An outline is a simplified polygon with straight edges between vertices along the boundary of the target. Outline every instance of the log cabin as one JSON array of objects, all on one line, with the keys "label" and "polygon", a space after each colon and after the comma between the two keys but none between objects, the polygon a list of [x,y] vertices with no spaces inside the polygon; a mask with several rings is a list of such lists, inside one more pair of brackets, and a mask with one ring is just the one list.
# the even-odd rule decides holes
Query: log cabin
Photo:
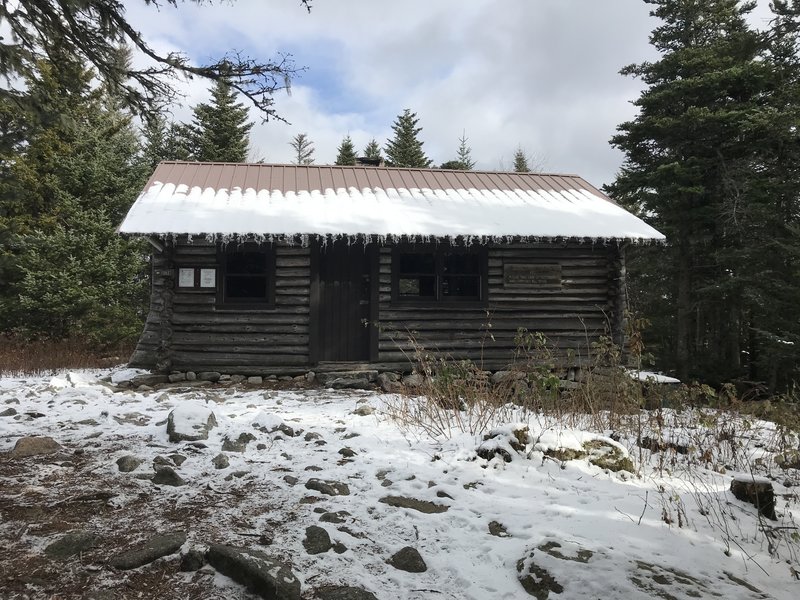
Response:
[{"label": "log cabin", "polygon": [[158,371],[213,371],[245,375],[298,374],[306,371],[361,368],[410,371],[415,348],[477,362],[486,370],[502,369],[512,362],[519,330],[544,333],[561,357],[578,365],[587,358],[591,343],[604,334],[622,342],[625,316],[625,246],[662,241],[664,236],[576,175],[394,168],[174,162],[161,162],[118,229],[122,235],[145,237],[153,247],[151,300],[144,330],[129,364]]}]

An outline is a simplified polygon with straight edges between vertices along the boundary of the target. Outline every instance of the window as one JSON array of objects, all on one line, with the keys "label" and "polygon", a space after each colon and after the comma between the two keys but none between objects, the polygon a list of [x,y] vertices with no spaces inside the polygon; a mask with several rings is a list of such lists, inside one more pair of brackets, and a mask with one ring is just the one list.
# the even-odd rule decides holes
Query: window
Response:
[{"label": "window", "polygon": [[250,308],[255,309],[270,308],[274,307],[275,269],[275,250],[269,245],[244,244],[226,248],[220,252],[220,260],[222,268],[222,285],[218,297],[218,307],[227,308]]},{"label": "window", "polygon": [[446,246],[438,247],[412,247],[395,249],[393,263],[393,297],[394,301],[423,303],[442,302],[481,302],[486,300],[486,289],[487,261],[485,248],[457,248]]}]

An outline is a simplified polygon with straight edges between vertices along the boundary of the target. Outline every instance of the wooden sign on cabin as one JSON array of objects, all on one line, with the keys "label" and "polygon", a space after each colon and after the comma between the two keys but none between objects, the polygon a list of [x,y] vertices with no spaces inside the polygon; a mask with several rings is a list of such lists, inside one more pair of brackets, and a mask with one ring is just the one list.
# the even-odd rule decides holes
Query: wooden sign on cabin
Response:
[{"label": "wooden sign on cabin", "polygon": [[505,263],[503,267],[503,281],[504,287],[521,288],[531,289],[536,288],[561,288],[562,284],[562,270],[560,264]]}]

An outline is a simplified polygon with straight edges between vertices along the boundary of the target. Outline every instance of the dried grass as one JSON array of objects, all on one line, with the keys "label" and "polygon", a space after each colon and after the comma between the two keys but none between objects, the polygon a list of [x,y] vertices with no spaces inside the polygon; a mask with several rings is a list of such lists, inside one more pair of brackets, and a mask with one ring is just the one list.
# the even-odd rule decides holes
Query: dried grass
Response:
[{"label": "dried grass", "polygon": [[78,339],[52,340],[29,340],[12,336],[0,336],[0,377],[35,376],[49,375],[62,370],[110,367],[127,361],[133,350],[134,344],[129,342],[111,346],[100,346],[87,340]]}]

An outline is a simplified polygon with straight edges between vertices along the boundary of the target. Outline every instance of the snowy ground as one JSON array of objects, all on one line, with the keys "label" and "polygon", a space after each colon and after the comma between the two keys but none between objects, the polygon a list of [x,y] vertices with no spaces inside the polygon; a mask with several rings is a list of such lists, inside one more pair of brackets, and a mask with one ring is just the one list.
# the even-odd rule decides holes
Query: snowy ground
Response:
[{"label": "snowy ground", "polygon": [[[780,471],[771,460],[780,436],[772,424],[747,422],[739,427],[739,456],[711,448],[704,465],[683,465],[681,454],[631,452],[640,475],[607,472],[583,459],[563,462],[544,456],[545,449],[575,446],[596,436],[529,416],[531,443],[509,463],[475,457],[482,437],[463,434],[440,440],[397,426],[382,410],[394,399],[374,393],[216,386],[140,392],[117,390],[101,380],[109,371],[55,377],[0,380],[0,413],[12,407],[18,414],[0,417],[0,538],[0,597],[5,598],[251,598],[248,592],[207,566],[196,572],[179,572],[177,554],[133,571],[118,572],[105,565],[109,556],[157,532],[183,529],[190,535],[183,551],[218,542],[257,549],[291,562],[307,599],[324,584],[345,584],[370,590],[378,599],[411,598],[473,599],[530,597],[518,580],[518,564],[558,583],[550,589],[549,598],[733,598],[798,598],[797,542],[787,542],[790,528],[777,537],[765,534],[753,506],[735,500],[727,489],[740,464],[758,464],[774,481],[779,519],[771,527],[795,527],[790,514],[798,508],[797,486],[797,470]],[[189,402],[209,405],[219,422],[202,445],[168,442],[165,422],[170,409]],[[74,528],[94,530],[102,540],[97,547],[65,562],[44,557],[43,548]],[[52,436],[64,451],[42,457],[14,458],[7,454],[21,436]],[[184,487],[156,486],[151,480],[154,460],[175,454],[187,457],[175,471],[188,482]],[[308,555],[302,543],[308,526],[321,525],[346,551]],[[414,574],[395,569],[385,561],[404,545],[418,549],[428,571]],[[231,466],[217,470],[211,460],[220,453],[224,437],[235,440],[243,431],[255,436],[244,452],[226,452]],[[380,502],[387,496],[403,496],[448,507],[446,512],[428,514]],[[311,477],[348,484],[350,495],[325,496],[304,486]],[[115,461],[128,454],[145,460],[134,472],[120,473]],[[696,446],[698,433],[674,427],[668,435],[672,444],[683,439]],[[342,523],[320,522],[321,513],[345,512]],[[266,432],[281,422],[303,433]],[[367,403],[377,411],[361,417],[353,411]],[[489,534],[492,521],[503,525],[507,533]],[[343,447],[356,453],[348,459],[338,453]]]}]

